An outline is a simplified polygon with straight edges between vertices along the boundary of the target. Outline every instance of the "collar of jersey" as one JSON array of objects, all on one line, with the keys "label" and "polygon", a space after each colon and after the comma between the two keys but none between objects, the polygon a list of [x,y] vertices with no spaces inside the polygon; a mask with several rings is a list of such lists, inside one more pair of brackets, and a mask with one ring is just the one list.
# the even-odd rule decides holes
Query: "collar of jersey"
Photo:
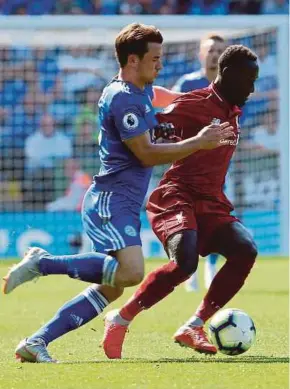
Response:
[{"label": "collar of jersey", "polygon": [[113,78],[113,82],[117,82],[125,84],[127,84],[133,92],[141,94],[144,94],[145,92],[146,84],[144,90],[142,90],[131,82],[122,80],[117,78],[119,77],[117,76]]},{"label": "collar of jersey", "polygon": [[225,109],[225,108],[229,111],[230,117],[239,115],[242,113],[241,109],[237,106],[236,105],[232,106],[228,103],[220,93],[214,83],[212,82],[209,86],[210,90],[212,90],[215,100],[219,105]]}]

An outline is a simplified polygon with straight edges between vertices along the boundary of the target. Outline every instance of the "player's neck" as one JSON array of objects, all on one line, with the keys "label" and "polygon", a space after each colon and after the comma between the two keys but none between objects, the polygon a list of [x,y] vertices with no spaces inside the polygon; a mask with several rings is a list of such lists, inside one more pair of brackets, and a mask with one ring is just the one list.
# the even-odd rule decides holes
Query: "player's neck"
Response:
[{"label": "player's neck", "polygon": [[220,78],[218,75],[214,81],[214,85],[217,91],[221,96],[230,106],[234,106],[234,104],[229,100],[231,100],[228,96],[228,94],[226,88],[224,88]]},{"label": "player's neck", "polygon": [[130,69],[120,69],[118,76],[118,79],[122,80],[126,82],[130,82],[131,83],[142,90],[145,88],[145,83],[141,80],[140,79],[134,71]]},{"label": "player's neck", "polygon": [[210,82],[214,81],[217,75],[217,74],[216,70],[206,69],[203,70],[205,76],[208,80]]}]

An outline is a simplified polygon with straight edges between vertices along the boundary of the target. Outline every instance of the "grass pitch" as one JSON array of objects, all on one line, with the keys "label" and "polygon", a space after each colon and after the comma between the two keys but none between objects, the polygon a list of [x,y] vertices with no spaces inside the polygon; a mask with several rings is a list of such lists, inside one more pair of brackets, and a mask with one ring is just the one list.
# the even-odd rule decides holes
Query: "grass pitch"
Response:
[{"label": "grass pitch", "polygon": [[[265,259],[259,258],[244,288],[227,306],[241,308],[253,317],[257,330],[257,342],[246,354],[239,357],[231,357],[220,354],[212,357],[199,355],[191,350],[181,348],[172,342],[172,335],[181,324],[192,315],[204,293],[203,285],[199,293],[187,293],[181,285],[169,297],[150,310],[144,312],[136,318],[127,337],[124,349],[124,359],[120,361],[108,361],[99,345],[103,330],[103,323],[100,317],[83,327],[52,343],[49,348],[51,355],[64,362],[57,364],[19,364],[14,359],[14,348],[21,339],[31,334],[49,319],[62,304],[85,288],[86,284],[61,276],[53,276],[40,279],[36,284],[29,283],[20,287],[10,295],[0,297],[0,388],[11,389],[171,389],[288,389],[288,263],[287,259],[269,258]],[[122,298],[110,307],[118,307],[134,292],[131,287]],[[11,262],[0,261],[0,277],[5,274]],[[148,272],[163,262],[154,260],[146,262]],[[202,284],[203,264],[201,259],[199,271],[200,284]]]}]

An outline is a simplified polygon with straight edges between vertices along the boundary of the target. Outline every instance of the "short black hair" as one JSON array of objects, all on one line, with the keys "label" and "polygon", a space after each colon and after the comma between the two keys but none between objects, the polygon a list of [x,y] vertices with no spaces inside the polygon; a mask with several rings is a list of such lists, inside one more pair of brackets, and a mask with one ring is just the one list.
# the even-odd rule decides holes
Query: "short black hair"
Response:
[{"label": "short black hair", "polygon": [[249,48],[245,46],[241,45],[229,45],[221,55],[219,58],[218,63],[218,69],[220,74],[223,70],[223,69],[230,66],[239,67],[244,63],[247,61],[257,61],[257,55]]}]

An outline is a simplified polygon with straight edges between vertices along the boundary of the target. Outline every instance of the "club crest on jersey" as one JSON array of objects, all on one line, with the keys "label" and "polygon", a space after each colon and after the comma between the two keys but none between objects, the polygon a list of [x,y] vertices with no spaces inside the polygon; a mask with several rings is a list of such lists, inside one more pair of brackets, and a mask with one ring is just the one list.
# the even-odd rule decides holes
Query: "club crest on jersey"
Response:
[{"label": "club crest on jersey", "polygon": [[217,118],[213,118],[211,122],[211,124],[219,125],[221,122],[221,120]]},{"label": "club crest on jersey", "polygon": [[126,225],[124,231],[125,229],[125,233],[129,236],[133,237],[137,236],[137,232],[135,228],[134,227],[130,225]]},{"label": "club crest on jersey", "polygon": [[123,118],[123,123],[124,127],[128,129],[128,130],[132,130],[136,128],[138,126],[139,122],[138,117],[133,113],[127,113]]}]

